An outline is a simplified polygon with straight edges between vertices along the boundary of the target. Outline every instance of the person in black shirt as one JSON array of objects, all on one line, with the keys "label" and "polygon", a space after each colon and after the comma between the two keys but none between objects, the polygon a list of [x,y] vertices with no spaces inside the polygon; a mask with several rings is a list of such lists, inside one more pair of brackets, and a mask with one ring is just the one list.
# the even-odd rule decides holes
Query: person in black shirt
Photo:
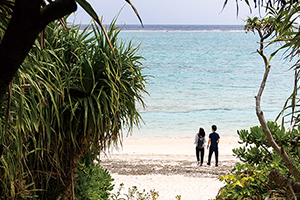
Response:
[{"label": "person in black shirt", "polygon": [[218,133],[216,133],[217,128],[216,125],[212,125],[212,133],[209,134],[209,138],[208,142],[207,149],[209,148],[208,162],[207,165],[210,165],[211,163],[211,158],[214,151],[215,154],[215,165],[217,168],[218,164],[218,146],[220,137]]}]

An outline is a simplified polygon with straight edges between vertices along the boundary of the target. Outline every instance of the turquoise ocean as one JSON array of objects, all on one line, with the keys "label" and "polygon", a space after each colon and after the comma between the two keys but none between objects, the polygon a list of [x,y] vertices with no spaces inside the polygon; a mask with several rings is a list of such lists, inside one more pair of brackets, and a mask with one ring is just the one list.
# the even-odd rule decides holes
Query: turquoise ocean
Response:
[{"label": "turquoise ocean", "polygon": [[[255,100],[264,72],[264,64],[261,57],[256,53],[259,39],[257,34],[245,33],[242,26],[222,26],[208,25],[204,26],[176,25],[147,25],[143,28],[139,25],[126,25],[120,35],[120,39],[129,41],[131,38],[135,44],[141,43],[139,53],[147,59],[142,62],[147,68],[143,70],[144,74],[151,75],[146,86],[150,96],[143,95],[147,106],[145,109],[140,108],[140,113],[145,123],[139,129],[135,127],[128,137],[133,138],[168,137],[194,137],[199,127],[203,127],[208,134],[211,130],[211,125],[217,125],[219,134],[231,136],[237,135],[237,130],[246,129],[259,124],[255,112]],[[274,120],[282,108],[293,87],[294,71],[289,69],[293,64],[279,54],[271,62],[272,67],[262,99],[262,109],[267,120]],[[270,47],[265,52],[269,55],[275,49]]]}]

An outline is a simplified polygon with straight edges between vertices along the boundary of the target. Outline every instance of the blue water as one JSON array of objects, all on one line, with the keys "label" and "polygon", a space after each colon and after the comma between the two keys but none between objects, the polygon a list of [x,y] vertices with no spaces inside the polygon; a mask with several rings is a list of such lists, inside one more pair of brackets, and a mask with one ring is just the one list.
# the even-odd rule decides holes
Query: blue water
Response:
[{"label": "blue water", "polygon": [[207,31],[211,32],[212,31],[223,31],[221,32],[228,31],[239,31],[243,30],[243,26],[239,25],[144,25],[144,27],[143,27],[140,25],[124,25],[126,26],[120,25],[120,26],[124,28],[121,30],[126,31],[143,31],[141,32],[150,31],[156,31],[154,32],[161,31],[181,31],[185,32],[190,31],[203,31],[201,32]]},{"label": "blue water", "polygon": [[[263,76],[264,66],[262,59],[255,51],[259,46],[257,42],[259,38],[257,34],[245,33],[242,26],[147,26],[143,29],[139,26],[126,26],[119,38],[127,40],[132,39],[137,44],[142,43],[139,53],[147,59],[143,63],[146,67],[144,73],[155,77],[148,80],[147,87],[150,96],[145,95],[146,109],[139,109],[145,123],[139,129],[135,127],[130,137],[140,138],[149,137],[193,137],[201,126],[209,133],[212,124],[217,124],[220,135],[236,135],[237,130],[246,129],[259,124],[255,112],[255,99]],[[269,77],[262,99],[262,109],[267,120],[274,120],[282,108],[293,87],[293,71],[288,69],[292,64],[278,56],[273,59],[271,63],[272,68]],[[275,49],[266,49],[268,55]]]}]

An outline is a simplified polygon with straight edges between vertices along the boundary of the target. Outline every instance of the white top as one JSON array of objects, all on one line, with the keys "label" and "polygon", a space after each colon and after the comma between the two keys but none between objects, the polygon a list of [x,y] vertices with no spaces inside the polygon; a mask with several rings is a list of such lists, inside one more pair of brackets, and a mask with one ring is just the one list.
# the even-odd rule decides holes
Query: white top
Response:
[{"label": "white top", "polygon": [[[198,137],[199,139],[198,132],[195,136],[195,141],[194,143],[197,147],[198,145]],[[204,136],[203,147],[202,148],[206,147],[205,146],[206,140]]]}]

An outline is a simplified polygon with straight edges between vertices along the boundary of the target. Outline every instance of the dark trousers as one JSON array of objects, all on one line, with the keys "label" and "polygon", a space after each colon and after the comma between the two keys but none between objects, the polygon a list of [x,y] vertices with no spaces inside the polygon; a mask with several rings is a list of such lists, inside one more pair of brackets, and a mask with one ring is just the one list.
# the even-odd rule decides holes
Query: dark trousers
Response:
[{"label": "dark trousers", "polygon": [[199,158],[199,151],[201,154],[201,165],[203,163],[204,155],[204,148],[200,148],[196,147],[196,156],[198,163],[200,159]]},{"label": "dark trousers", "polygon": [[215,163],[217,167],[218,163],[218,148],[217,147],[215,148],[210,147],[209,150],[208,160],[208,164],[212,163],[211,162],[211,158],[214,151],[215,155],[215,162],[217,163]]}]

